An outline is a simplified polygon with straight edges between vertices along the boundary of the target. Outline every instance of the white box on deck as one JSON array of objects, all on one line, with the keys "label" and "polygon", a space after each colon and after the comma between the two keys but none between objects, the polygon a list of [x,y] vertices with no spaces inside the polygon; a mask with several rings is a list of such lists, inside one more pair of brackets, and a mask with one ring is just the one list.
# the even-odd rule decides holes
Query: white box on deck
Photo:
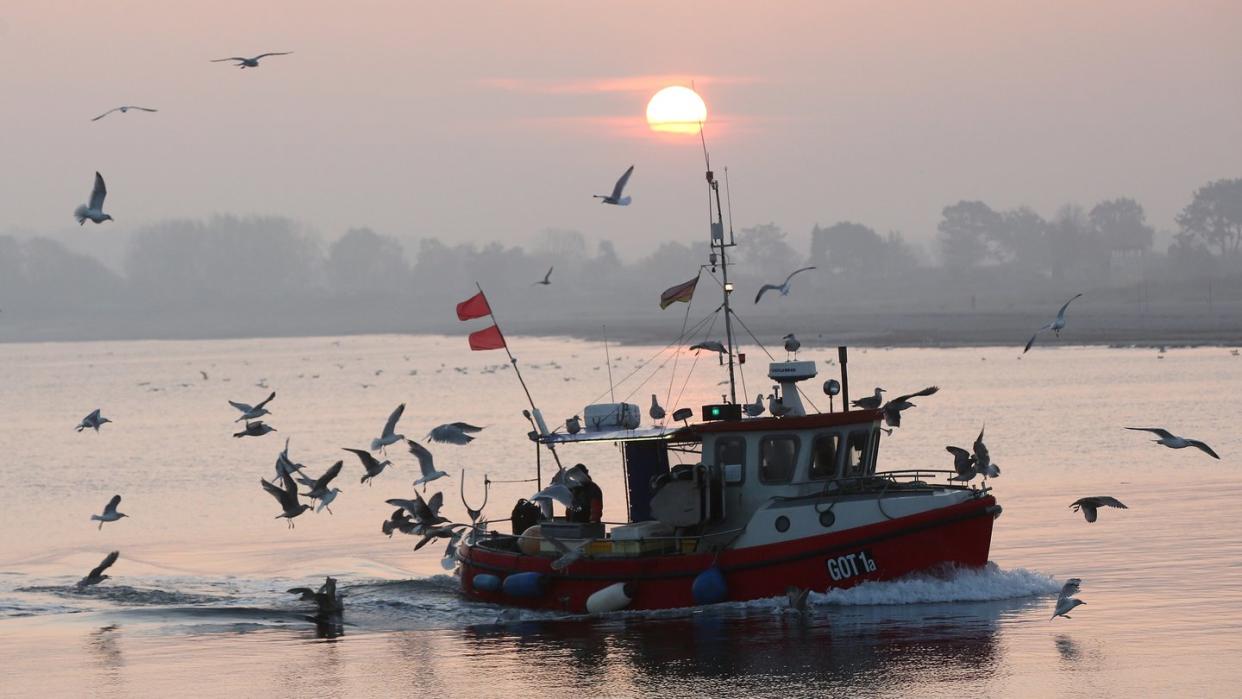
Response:
[{"label": "white box on deck", "polygon": [[636,429],[640,423],[640,415],[638,405],[625,403],[610,403],[585,406],[583,414],[584,420],[584,426],[587,431],[604,431],[616,429]]}]

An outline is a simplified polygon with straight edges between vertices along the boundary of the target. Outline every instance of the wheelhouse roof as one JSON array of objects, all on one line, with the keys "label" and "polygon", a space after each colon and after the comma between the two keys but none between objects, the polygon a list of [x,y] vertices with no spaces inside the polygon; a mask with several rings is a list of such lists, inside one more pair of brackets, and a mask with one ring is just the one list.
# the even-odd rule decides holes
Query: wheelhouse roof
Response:
[{"label": "wheelhouse roof", "polygon": [[540,438],[541,443],[554,445],[574,443],[639,441],[662,440],[674,442],[698,442],[705,434],[738,433],[761,431],[783,431],[869,424],[881,419],[884,414],[879,410],[855,410],[833,413],[821,413],[792,417],[772,417],[748,418],[736,421],[717,421],[698,423],[685,426],[657,426],[628,430],[623,429],[599,431],[584,430],[576,434],[553,433]]}]

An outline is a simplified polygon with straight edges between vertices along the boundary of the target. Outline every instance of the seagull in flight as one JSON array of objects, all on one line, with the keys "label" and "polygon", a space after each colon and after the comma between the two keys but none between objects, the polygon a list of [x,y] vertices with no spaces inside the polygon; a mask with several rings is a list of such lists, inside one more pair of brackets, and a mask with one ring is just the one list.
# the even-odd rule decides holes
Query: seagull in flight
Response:
[{"label": "seagull in flight", "polygon": [[421,472],[421,477],[412,483],[416,487],[421,484],[425,493],[427,483],[449,475],[443,471],[435,469],[433,459],[431,452],[421,445],[413,440],[407,440],[408,447],[411,454],[418,460]]},{"label": "seagull in flight", "polygon": [[299,503],[297,486],[292,476],[287,473],[281,478],[283,487],[279,487],[261,478],[261,486],[278,501],[282,508],[282,512],[274,518],[287,518],[289,528],[294,528],[293,518],[312,508],[309,504]]},{"label": "seagull in flight", "polygon": [[373,478],[381,474],[385,468],[391,464],[389,460],[380,461],[373,456],[370,452],[358,449],[344,448],[344,450],[355,454],[361,462],[366,472],[361,478],[360,483],[366,483],[370,486]]},{"label": "seagull in flight", "polygon": [[720,341],[710,340],[706,340],[690,346],[689,349],[697,351],[700,350],[706,350],[716,352],[720,354],[726,353],[726,350],[724,346]]},{"label": "seagull in flight", "polygon": [[1122,502],[1110,496],[1092,496],[1078,499],[1069,506],[1076,512],[1081,511],[1088,523],[1094,523],[1097,519],[1097,509],[1101,507],[1111,507],[1123,509],[1129,509]]},{"label": "seagull in flight", "polygon": [[393,444],[405,439],[404,435],[395,433],[396,425],[401,418],[406,405],[402,403],[391,413],[384,427],[380,437],[373,439],[370,446],[372,451],[378,451],[385,448],[389,445]]},{"label": "seagull in flight", "polygon": [[343,461],[339,460],[325,471],[318,479],[313,479],[303,476],[298,476],[297,479],[301,484],[311,489],[303,495],[319,502],[316,513],[326,509],[331,514],[330,504],[341,491],[338,487],[328,487],[332,480],[338,476],[343,466]]},{"label": "seagull in flight", "polygon": [[278,430],[261,421],[255,421],[253,422],[247,422],[244,428],[240,431],[233,434],[234,438],[240,438],[248,436],[255,437],[259,437]]},{"label": "seagull in flight", "polygon": [[962,448],[954,446],[946,446],[946,450],[954,456],[954,467],[956,474],[947,480],[954,481],[967,482],[973,479],[977,474],[974,466],[975,462],[975,457],[969,452]]},{"label": "seagull in flight", "polygon": [[82,226],[87,219],[97,224],[114,219],[103,211],[103,206],[107,193],[107,189],[101,174],[97,171],[95,175],[94,183],[88,204],[79,205],[74,212],[74,217]]},{"label": "seagull in flight", "polygon": [[984,477],[985,481],[989,477],[997,477],[1001,474],[999,467],[991,461],[989,452],[983,441],[985,427],[981,427],[981,430],[973,445],[974,468],[976,473]]},{"label": "seagull in flight", "polygon": [[[384,501],[388,504],[401,508],[411,516],[415,525],[409,533],[421,534],[429,527],[445,523],[450,521],[438,513],[443,503],[443,492],[438,492],[432,495],[430,499],[426,500],[415,490],[414,500],[397,498]],[[394,521],[398,518],[394,515],[389,521]]]},{"label": "seagull in flight", "polygon": [[465,445],[474,440],[473,434],[480,432],[484,428],[463,422],[454,422],[437,426],[431,430],[427,437],[431,441],[459,445]]},{"label": "seagull in flight", "polygon": [[781,296],[787,296],[790,290],[791,282],[795,275],[807,271],[816,269],[815,265],[798,269],[788,275],[784,282],[778,285],[774,284],[764,284],[759,290],[754,301],[756,305],[766,292],[770,290],[774,290],[779,291]]},{"label": "seagull in flight", "polygon": [[268,403],[274,399],[276,395],[275,391],[272,391],[267,398],[255,405],[237,402],[230,400],[228,403],[243,414],[234,421],[251,421],[271,413],[265,407]]},{"label": "seagull in flight", "polygon": [[105,117],[114,112],[127,113],[130,109],[154,113],[158,111],[157,109],[131,105],[126,105],[111,109],[90,120],[93,121],[97,121]]},{"label": "seagull in flight", "polygon": [[101,409],[96,409],[86,416],[76,428],[79,433],[85,429],[92,428],[97,432],[104,423],[113,422],[109,419],[101,416]]},{"label": "seagull in flight", "polygon": [[552,569],[558,571],[564,570],[583,557],[587,549],[594,539],[583,539],[571,546],[544,532],[542,537],[553,545],[561,555],[551,564]]},{"label": "seagull in flight", "polygon": [[1201,441],[1177,436],[1162,428],[1143,428],[1127,427],[1128,430],[1141,431],[1146,431],[1157,435],[1160,439],[1153,440],[1154,442],[1173,449],[1180,449],[1188,447],[1194,447],[1215,458],[1220,459],[1219,455],[1208,445]]},{"label": "seagull in flight", "polygon": [[97,584],[112,576],[103,573],[119,559],[119,551],[113,551],[104,558],[99,565],[93,569],[83,578],[76,584],[79,589]]},{"label": "seagull in flight", "polygon": [[880,408],[882,403],[882,395],[886,390],[876,386],[874,396],[859,399],[851,402],[852,406],[861,409],[874,410]]},{"label": "seagull in flight", "polygon": [[294,52],[270,52],[251,57],[231,57],[211,60],[210,62],[217,62],[236,61],[239,68],[254,68],[259,67],[259,63],[260,59],[270,56],[289,55]]},{"label": "seagull in flight", "polygon": [[1079,591],[1082,580],[1079,578],[1070,578],[1063,586],[1059,594],[1055,608],[1054,613],[1050,619],[1050,621],[1058,616],[1062,616],[1069,619],[1068,613],[1078,606],[1087,604],[1083,601],[1072,597]]},{"label": "seagull in flight", "polygon": [[631,202],[631,197],[627,196],[622,196],[623,191],[634,169],[632,164],[617,181],[610,195],[594,195],[592,197],[602,199],[601,203],[622,206],[628,206]]},{"label": "seagull in flight", "polygon": [[1054,331],[1055,335],[1059,338],[1059,334],[1066,324],[1065,314],[1068,307],[1074,300],[1082,296],[1082,293],[1078,293],[1066,302],[1060,309],[1055,319],[1042,327],[1033,334],[1023,350],[1023,354],[1029,351],[1031,347],[1040,333],[1050,330]]},{"label": "seagull in flight", "polygon": [[113,496],[106,505],[102,514],[98,515],[92,514],[90,520],[100,522],[98,529],[101,530],[103,523],[117,521],[123,517],[129,516],[118,512],[117,508],[121,500],[121,495],[118,494]]},{"label": "seagull in flight", "polygon": [[917,392],[899,396],[888,401],[881,406],[884,414],[886,424],[890,427],[900,427],[901,412],[910,408],[918,406],[908,401],[912,398],[928,396],[938,393],[938,386],[930,386]]},{"label": "seagull in flight", "polygon": [[532,285],[551,285],[550,278],[554,267],[550,267],[545,276],[542,280],[532,283]]}]

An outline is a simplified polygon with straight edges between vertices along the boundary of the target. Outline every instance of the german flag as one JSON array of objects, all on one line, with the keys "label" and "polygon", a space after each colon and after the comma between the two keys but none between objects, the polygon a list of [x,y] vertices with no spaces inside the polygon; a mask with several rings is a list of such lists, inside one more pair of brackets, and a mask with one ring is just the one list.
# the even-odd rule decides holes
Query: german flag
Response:
[{"label": "german flag", "polygon": [[660,308],[664,309],[675,302],[684,302],[689,303],[693,296],[699,277],[697,276],[693,279],[669,288],[662,293],[660,299]]}]

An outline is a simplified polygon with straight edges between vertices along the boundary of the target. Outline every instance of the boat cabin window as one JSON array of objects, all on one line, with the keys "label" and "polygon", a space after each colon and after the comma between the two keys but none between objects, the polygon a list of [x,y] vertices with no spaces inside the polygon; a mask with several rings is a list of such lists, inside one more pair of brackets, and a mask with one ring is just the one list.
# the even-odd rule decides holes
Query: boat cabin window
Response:
[{"label": "boat cabin window", "polygon": [[718,437],[715,444],[715,463],[725,474],[726,481],[730,483],[741,483],[744,479],[746,456],[746,438],[738,436],[732,437]]},{"label": "boat cabin window", "polygon": [[822,480],[836,477],[840,438],[840,434],[830,433],[817,435],[814,444],[809,476],[813,480]]},{"label": "boat cabin window", "polygon": [[866,475],[868,460],[868,451],[871,435],[871,430],[855,430],[848,435],[848,443],[845,456],[845,467],[843,476],[847,478]]},{"label": "boat cabin window", "polygon": [[764,438],[760,444],[760,462],[759,475],[761,483],[786,483],[791,482],[797,462],[799,442],[798,437],[791,435],[779,435]]}]

